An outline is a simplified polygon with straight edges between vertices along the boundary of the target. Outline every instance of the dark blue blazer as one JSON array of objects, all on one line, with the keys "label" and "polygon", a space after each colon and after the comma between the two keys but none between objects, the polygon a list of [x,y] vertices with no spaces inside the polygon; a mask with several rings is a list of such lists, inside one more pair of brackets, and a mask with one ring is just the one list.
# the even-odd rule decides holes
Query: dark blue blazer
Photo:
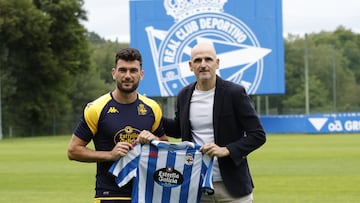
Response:
[{"label": "dark blue blazer", "polygon": [[[218,158],[221,175],[225,186],[231,194],[238,197],[247,195],[251,193],[254,187],[249,168],[247,159],[247,155],[264,144],[266,142],[266,138],[264,130],[251,100],[243,87],[237,84],[224,80],[217,76],[213,110],[213,123],[215,143],[223,148],[225,145],[230,152],[230,156]],[[164,118],[164,126],[166,134],[171,137],[180,138],[184,141],[192,141],[192,137],[190,129],[189,112],[190,102],[196,83],[196,82],[183,88],[179,93],[177,97],[176,110],[174,119]]]}]

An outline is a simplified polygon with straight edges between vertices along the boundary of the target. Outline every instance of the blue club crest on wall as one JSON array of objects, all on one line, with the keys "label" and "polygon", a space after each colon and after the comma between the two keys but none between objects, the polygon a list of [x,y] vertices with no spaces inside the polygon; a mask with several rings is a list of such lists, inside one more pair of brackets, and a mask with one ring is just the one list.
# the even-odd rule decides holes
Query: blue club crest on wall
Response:
[{"label": "blue club crest on wall", "polygon": [[243,85],[249,94],[271,94],[284,92],[284,73],[281,7],[281,0],[270,0],[261,3],[257,1],[225,0],[164,0],[138,1],[130,1],[131,46],[139,49],[143,55],[145,75],[144,79],[140,85],[139,91],[149,96],[175,96],[185,86],[195,81],[194,75],[190,70],[188,63],[191,49],[199,42],[205,42],[212,43],[216,49],[221,64],[217,74],[227,80]]}]

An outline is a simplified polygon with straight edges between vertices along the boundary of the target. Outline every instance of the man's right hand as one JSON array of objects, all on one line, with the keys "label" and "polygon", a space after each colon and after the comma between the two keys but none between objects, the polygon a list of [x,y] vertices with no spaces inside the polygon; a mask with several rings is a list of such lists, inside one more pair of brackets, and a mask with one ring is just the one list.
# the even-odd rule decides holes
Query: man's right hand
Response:
[{"label": "man's right hand", "polygon": [[113,151],[110,151],[112,161],[113,160],[117,160],[124,156],[132,149],[133,149],[133,145],[131,143],[125,142],[118,142],[112,150]]}]

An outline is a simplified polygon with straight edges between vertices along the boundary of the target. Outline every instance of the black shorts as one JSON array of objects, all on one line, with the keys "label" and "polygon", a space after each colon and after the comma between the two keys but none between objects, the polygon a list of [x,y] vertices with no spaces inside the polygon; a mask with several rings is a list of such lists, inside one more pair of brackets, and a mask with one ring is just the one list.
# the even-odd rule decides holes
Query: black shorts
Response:
[{"label": "black shorts", "polygon": [[95,198],[95,199],[94,203],[131,203],[131,197],[99,197]]}]

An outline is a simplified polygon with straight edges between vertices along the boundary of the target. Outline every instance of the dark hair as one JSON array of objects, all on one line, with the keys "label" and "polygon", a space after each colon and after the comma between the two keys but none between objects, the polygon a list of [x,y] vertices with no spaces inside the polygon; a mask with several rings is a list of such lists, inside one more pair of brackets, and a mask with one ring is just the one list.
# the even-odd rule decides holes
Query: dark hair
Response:
[{"label": "dark hair", "polygon": [[125,61],[133,61],[138,60],[140,63],[140,68],[142,65],[142,57],[139,51],[140,50],[138,50],[134,48],[125,48],[123,49],[122,49],[116,53],[115,61],[115,65],[116,65],[118,60],[121,59]]}]

